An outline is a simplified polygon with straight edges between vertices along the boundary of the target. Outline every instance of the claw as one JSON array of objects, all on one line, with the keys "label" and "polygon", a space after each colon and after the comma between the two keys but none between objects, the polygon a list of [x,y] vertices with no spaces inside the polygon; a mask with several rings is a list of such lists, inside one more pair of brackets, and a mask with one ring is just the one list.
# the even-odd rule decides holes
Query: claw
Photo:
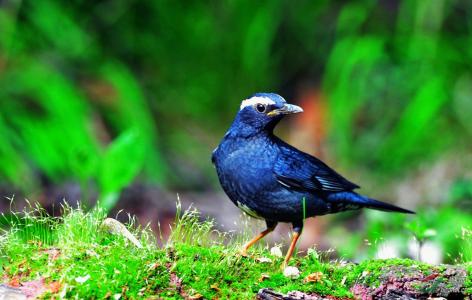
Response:
[{"label": "claw", "polygon": [[241,255],[243,257],[248,257],[248,254],[246,249],[243,249],[239,251],[239,255]]}]

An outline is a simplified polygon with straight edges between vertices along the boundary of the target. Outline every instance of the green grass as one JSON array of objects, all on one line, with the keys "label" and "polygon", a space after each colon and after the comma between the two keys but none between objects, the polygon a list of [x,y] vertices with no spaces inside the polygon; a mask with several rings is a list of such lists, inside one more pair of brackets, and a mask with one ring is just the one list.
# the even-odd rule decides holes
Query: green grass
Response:
[{"label": "green grass", "polygon": [[[121,235],[112,234],[103,229],[101,225],[106,216],[104,212],[96,209],[87,213],[79,208],[64,207],[63,217],[53,218],[46,215],[40,207],[27,211],[3,217],[10,226],[0,237],[0,264],[4,272],[4,281],[11,281],[14,277],[23,282],[44,278],[47,284],[56,283],[60,288],[54,293],[67,298],[101,298],[119,295],[124,298],[166,298],[175,299],[200,295],[207,299],[252,299],[259,289],[269,287],[282,292],[297,290],[341,297],[352,297],[350,289],[355,283],[370,286],[379,286],[378,278],[384,267],[395,265],[408,266],[427,273],[431,266],[405,259],[381,260],[370,260],[357,264],[321,259],[319,253],[312,248],[307,255],[294,258],[291,263],[301,270],[300,278],[294,279],[285,278],[280,269],[283,258],[271,255],[267,248],[257,245],[252,249],[250,257],[241,257],[238,252],[245,238],[221,233],[215,230],[213,220],[202,221],[197,211],[191,210],[182,213],[179,209],[170,237],[164,247],[159,247],[152,232],[147,228],[139,228],[131,217],[127,227],[142,244],[143,248],[137,248]],[[316,272],[324,274],[318,282],[303,282],[307,276]],[[472,282],[468,277],[466,291],[472,291]],[[259,262],[261,257],[269,258],[270,262]],[[43,297],[52,296],[50,292]]]}]

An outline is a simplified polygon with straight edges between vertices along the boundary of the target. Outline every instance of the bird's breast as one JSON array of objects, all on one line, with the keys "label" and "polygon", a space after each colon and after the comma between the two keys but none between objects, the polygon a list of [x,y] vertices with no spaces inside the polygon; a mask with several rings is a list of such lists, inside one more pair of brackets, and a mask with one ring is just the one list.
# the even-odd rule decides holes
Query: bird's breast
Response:
[{"label": "bird's breast", "polygon": [[220,182],[225,191],[236,204],[236,201],[244,203],[258,196],[263,191],[267,191],[274,182],[272,168],[277,155],[269,143],[257,141],[228,141],[222,143],[217,149],[214,156],[214,160]]}]

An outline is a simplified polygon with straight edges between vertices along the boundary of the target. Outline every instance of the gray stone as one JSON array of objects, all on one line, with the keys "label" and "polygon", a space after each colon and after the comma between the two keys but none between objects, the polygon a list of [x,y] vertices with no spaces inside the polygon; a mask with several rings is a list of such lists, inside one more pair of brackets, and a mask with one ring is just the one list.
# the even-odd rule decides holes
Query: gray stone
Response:
[{"label": "gray stone", "polygon": [[22,293],[20,289],[7,286],[8,285],[0,284],[0,300],[26,300],[27,296]]}]

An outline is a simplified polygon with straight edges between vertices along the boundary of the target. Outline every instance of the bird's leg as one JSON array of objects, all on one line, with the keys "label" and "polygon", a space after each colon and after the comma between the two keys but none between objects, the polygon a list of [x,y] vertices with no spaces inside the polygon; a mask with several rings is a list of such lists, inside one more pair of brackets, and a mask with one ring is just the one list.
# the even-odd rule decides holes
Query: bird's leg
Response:
[{"label": "bird's leg", "polygon": [[243,256],[247,256],[247,250],[258,241],[268,234],[274,230],[277,224],[277,222],[274,222],[266,220],[267,228],[267,229],[263,231],[247,243],[246,243],[241,251],[241,255]]},{"label": "bird's leg", "polygon": [[282,267],[282,269],[285,269],[293,253],[296,246],[298,240],[301,234],[303,227],[303,223],[294,223],[293,226],[293,230],[294,232],[290,246],[284,260]]}]

